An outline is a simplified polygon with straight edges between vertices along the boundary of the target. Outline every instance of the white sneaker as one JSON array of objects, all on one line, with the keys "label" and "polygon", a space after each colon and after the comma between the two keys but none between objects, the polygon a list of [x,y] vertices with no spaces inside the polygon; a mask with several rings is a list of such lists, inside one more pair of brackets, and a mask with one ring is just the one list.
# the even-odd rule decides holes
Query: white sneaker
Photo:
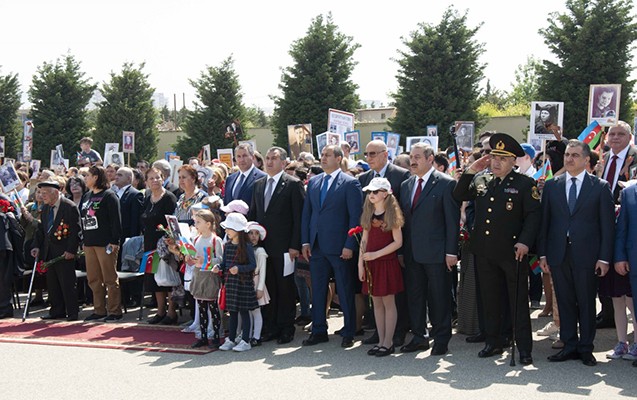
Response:
[{"label": "white sneaker", "polygon": [[182,329],[181,332],[186,333],[191,333],[199,331],[199,325],[191,325]]},{"label": "white sneaker", "polygon": [[228,338],[226,338],[224,342],[219,348],[219,350],[226,351],[233,350],[235,347],[236,345],[237,344]]},{"label": "white sneaker", "polygon": [[546,326],[535,333],[539,336],[550,336],[551,334],[558,333],[560,329],[561,328],[557,327],[553,321],[552,321],[544,325]]},{"label": "white sneaker", "polygon": [[241,352],[250,350],[251,349],[251,345],[243,340],[241,340],[237,345],[232,348],[233,351]]},{"label": "white sneaker", "polygon": [[629,350],[628,344],[624,342],[618,342],[618,343],[613,350],[606,355],[606,358],[611,359],[619,359],[623,357],[624,355],[628,354]]}]

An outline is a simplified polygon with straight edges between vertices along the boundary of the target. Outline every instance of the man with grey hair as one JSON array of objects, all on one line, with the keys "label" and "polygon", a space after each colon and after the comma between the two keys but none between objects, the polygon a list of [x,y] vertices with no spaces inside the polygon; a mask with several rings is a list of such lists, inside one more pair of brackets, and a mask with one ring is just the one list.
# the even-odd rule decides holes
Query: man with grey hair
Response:
[{"label": "man with grey hair", "polygon": [[170,178],[171,176],[171,167],[169,162],[163,159],[155,161],[151,166],[160,170],[164,179],[163,187],[168,191],[174,194],[177,199],[180,197],[183,192],[179,187],[179,186],[172,183]]},{"label": "man with grey hair", "polygon": [[226,181],[226,188],[224,198],[224,204],[228,204],[234,200],[243,200],[247,204],[251,204],[254,182],[258,179],[264,177],[266,174],[254,166],[254,151],[252,147],[249,143],[243,143],[236,146],[234,155],[235,161],[240,171],[231,174]]}]

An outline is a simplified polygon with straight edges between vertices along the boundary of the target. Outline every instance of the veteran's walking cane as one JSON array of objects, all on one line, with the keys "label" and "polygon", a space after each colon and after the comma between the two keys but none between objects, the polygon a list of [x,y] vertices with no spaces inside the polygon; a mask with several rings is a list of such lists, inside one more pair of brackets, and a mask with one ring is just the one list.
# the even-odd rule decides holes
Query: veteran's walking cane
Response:
[{"label": "veteran's walking cane", "polygon": [[27,301],[25,305],[23,313],[22,322],[25,322],[26,317],[28,314],[29,306],[30,306],[33,287],[34,282],[34,278],[37,272],[36,270],[36,266],[38,261],[36,256],[34,262],[28,292]]},{"label": "veteran's walking cane", "polygon": [[515,293],[514,310],[514,316],[512,324],[512,336],[511,357],[510,366],[516,366],[515,360],[516,340],[516,329],[518,313],[518,307],[519,287],[520,261],[516,258],[516,281],[515,279],[516,285]]}]

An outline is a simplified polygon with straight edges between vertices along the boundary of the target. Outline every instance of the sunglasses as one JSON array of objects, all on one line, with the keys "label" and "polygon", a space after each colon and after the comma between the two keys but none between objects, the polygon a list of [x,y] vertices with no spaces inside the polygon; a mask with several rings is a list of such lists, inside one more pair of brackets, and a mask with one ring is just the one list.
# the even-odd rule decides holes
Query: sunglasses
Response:
[{"label": "sunglasses", "polygon": [[372,190],[374,191],[370,191],[370,193],[376,195],[380,192],[388,192],[385,190]]},{"label": "sunglasses", "polygon": [[365,152],[363,153],[365,157],[367,157],[372,158],[381,153],[385,152],[387,150],[383,150],[379,152]]}]

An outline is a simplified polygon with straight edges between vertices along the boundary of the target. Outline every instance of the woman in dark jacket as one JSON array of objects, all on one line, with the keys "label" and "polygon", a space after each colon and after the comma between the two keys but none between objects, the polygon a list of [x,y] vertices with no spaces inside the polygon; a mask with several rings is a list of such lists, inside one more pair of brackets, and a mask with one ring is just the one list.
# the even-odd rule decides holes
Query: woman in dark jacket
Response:
[{"label": "woman in dark jacket", "polygon": [[[91,166],[85,180],[88,191],[83,198],[81,211],[88,284],[93,292],[94,313],[85,319],[86,321],[97,320],[103,320],[107,322],[114,322],[122,319],[121,294],[116,268],[120,239],[122,233],[119,200],[116,194],[111,190],[104,168],[99,166]],[[108,304],[104,301],[108,292]]]}]

